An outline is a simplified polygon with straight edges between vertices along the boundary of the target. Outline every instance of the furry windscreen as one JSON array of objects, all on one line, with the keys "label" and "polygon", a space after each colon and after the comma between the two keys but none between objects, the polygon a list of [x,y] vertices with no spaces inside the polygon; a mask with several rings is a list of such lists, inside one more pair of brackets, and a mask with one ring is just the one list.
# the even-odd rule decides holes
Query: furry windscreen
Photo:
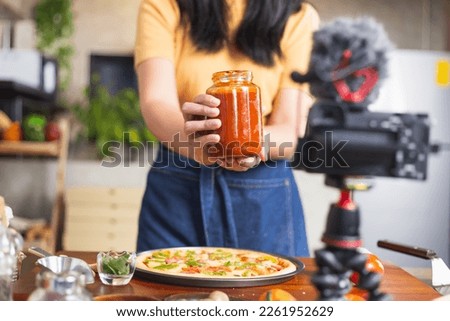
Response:
[{"label": "furry windscreen", "polygon": [[[356,19],[344,18],[339,18],[327,24],[314,33],[314,41],[309,68],[308,75],[314,75],[315,80],[311,82],[311,93],[318,98],[324,98],[338,100],[339,98],[333,86],[332,81],[339,79],[344,79],[352,90],[358,89],[364,79],[352,76],[352,73],[366,67],[372,67],[377,70],[379,79],[381,80],[387,77],[387,56],[392,47],[392,45],[382,25],[369,16]],[[378,83],[363,103],[368,104],[374,101],[378,95],[380,85],[380,81]],[[339,72],[335,72],[338,67],[342,64],[343,55],[346,50],[352,53],[345,67],[340,68]]]}]

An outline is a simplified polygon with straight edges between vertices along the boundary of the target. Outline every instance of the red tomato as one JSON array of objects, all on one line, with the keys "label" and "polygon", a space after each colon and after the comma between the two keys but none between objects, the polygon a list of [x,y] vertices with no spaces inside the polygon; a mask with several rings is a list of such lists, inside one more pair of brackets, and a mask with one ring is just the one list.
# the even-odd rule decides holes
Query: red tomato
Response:
[{"label": "red tomato", "polygon": [[[384,272],[384,267],[383,265],[377,256],[371,253],[364,253],[367,257],[367,259],[365,267],[369,272],[373,272],[383,274]],[[353,272],[350,277],[350,281],[351,281],[355,284],[359,284],[359,273],[357,272]]]},{"label": "red tomato", "polygon": [[45,132],[45,137],[46,141],[54,141],[59,139],[61,134],[60,135],[60,130],[58,124],[54,122],[50,122],[46,125]]}]

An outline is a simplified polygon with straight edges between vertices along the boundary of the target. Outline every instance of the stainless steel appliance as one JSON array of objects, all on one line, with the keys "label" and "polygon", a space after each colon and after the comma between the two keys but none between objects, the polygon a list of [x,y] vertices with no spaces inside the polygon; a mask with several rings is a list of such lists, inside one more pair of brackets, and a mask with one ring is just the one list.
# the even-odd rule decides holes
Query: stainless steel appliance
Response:
[{"label": "stainless steel appliance", "polygon": [[429,267],[429,262],[378,248],[376,244],[379,239],[387,239],[406,244],[419,244],[424,247],[434,249],[446,263],[450,264],[450,84],[440,84],[437,78],[439,65],[450,63],[450,52],[441,52],[402,50],[397,50],[392,53],[389,65],[389,77],[383,85],[378,100],[369,108],[374,111],[428,113],[431,121],[430,142],[440,143],[441,149],[437,154],[430,154],[428,161],[428,173],[426,182],[376,177],[372,190],[362,193],[355,193],[355,198],[362,211],[362,235],[364,235],[364,246],[384,259],[406,267]]},{"label": "stainless steel appliance", "polygon": [[37,102],[41,102],[40,106],[49,107],[55,100],[57,94],[58,84],[58,70],[56,60],[45,56],[38,51],[33,50],[4,49],[0,51],[0,93],[1,109],[5,111],[12,119],[20,121],[24,112],[23,108],[27,101]]}]

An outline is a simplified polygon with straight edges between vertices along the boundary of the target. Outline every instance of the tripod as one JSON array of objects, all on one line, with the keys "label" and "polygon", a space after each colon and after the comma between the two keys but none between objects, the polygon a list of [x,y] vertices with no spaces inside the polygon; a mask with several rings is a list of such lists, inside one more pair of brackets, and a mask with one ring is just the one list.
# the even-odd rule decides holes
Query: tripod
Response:
[{"label": "tripod", "polygon": [[330,206],[327,219],[326,228],[321,241],[326,245],[323,249],[315,251],[316,263],[318,267],[318,271],[312,278],[312,282],[320,293],[319,300],[345,300],[345,294],[351,289],[350,275],[354,272],[359,273],[359,279],[358,288],[368,291],[368,300],[373,301],[380,301],[390,299],[388,295],[379,291],[379,287],[381,280],[381,274],[369,271],[365,268],[366,264],[366,255],[357,251],[362,244],[361,236],[359,232],[360,218],[359,209],[353,201],[352,196],[353,191],[358,190],[368,190],[371,186],[371,178],[360,178],[326,175],[326,185],[332,186],[340,189],[340,198],[338,202]]}]

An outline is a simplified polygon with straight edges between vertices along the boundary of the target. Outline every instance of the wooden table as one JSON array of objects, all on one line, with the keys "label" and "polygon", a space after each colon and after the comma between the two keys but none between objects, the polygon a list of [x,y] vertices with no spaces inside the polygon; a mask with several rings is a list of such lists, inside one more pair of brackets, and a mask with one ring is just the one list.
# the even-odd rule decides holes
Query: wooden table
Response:
[{"label": "wooden table", "polygon": [[[89,284],[87,288],[97,300],[140,300],[162,300],[169,295],[193,292],[212,292],[214,288],[196,287],[186,287],[152,282],[135,276],[127,286],[111,286],[103,285],[96,275],[96,280],[94,284]],[[299,301],[312,301],[317,299],[317,291],[310,280],[316,269],[314,258],[299,258],[305,265],[305,269],[293,278],[283,283],[265,286],[226,288],[217,288],[232,297],[244,300],[257,300],[262,293],[270,289],[277,288],[283,289],[289,292]],[[384,263],[385,273],[381,286],[381,290],[391,295],[394,301],[426,301],[442,296],[428,285],[414,277],[402,269],[389,263]],[[35,277],[39,270],[37,266],[29,272],[21,276],[14,286],[13,300],[26,300],[31,292],[35,289]],[[92,252],[62,252],[62,254],[83,259],[89,263],[95,263],[96,253]]]}]

